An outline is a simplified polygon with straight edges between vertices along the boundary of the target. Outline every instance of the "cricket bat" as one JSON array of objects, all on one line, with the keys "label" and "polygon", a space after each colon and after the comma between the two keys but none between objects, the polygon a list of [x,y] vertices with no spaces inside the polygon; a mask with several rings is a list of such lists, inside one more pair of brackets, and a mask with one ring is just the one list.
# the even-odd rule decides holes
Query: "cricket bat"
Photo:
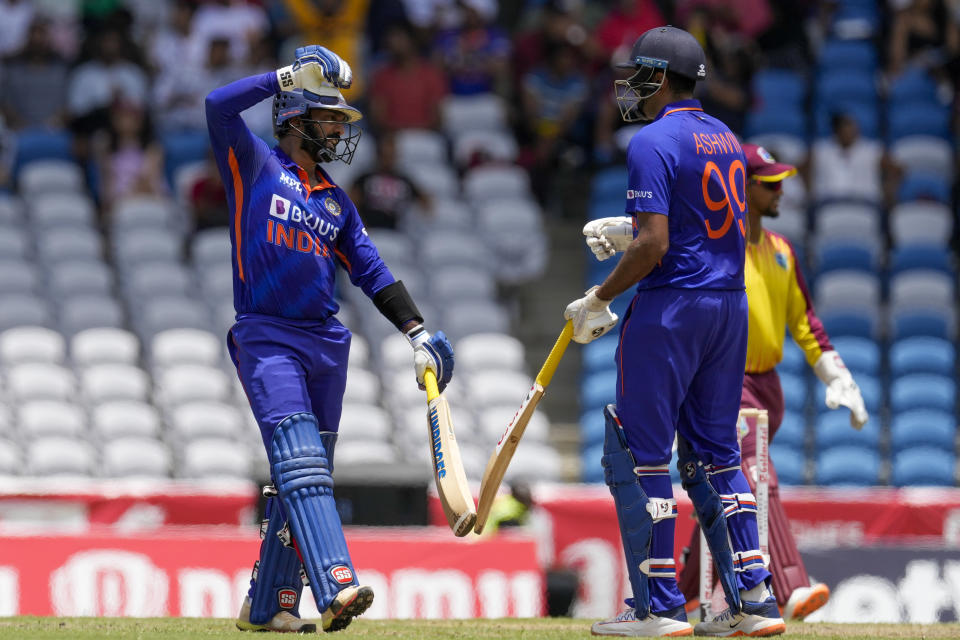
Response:
[{"label": "cricket bat", "polygon": [[439,391],[435,375],[432,371],[428,370],[423,375],[428,398],[427,423],[432,453],[434,477],[440,501],[449,525],[457,537],[465,536],[473,528],[476,517],[476,511],[473,497],[468,485],[455,435],[450,409],[447,400]]},{"label": "cricket bat", "polygon": [[477,510],[476,523],[474,529],[477,534],[481,533],[489,516],[492,505],[507,469],[527,425],[552,378],[571,339],[573,332],[572,320],[567,322],[539,372],[532,387],[498,442],[494,451],[489,459],[482,478]]}]

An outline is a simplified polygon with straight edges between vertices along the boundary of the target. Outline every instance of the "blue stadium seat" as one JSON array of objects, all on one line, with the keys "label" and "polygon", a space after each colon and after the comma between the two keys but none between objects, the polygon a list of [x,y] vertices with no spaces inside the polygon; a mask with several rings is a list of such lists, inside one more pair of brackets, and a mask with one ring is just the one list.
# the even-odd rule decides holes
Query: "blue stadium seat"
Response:
[{"label": "blue stadium seat", "polygon": [[602,337],[584,346],[582,359],[584,371],[588,373],[615,368],[615,354],[618,343],[616,330],[615,329]]},{"label": "blue stadium seat", "polygon": [[898,201],[903,202],[917,200],[932,200],[948,204],[950,203],[950,192],[951,188],[949,180],[937,174],[914,171],[906,174],[900,184],[897,195]]},{"label": "blue stadium seat", "polygon": [[915,135],[927,135],[950,139],[950,110],[938,104],[920,101],[911,101],[902,103],[893,102],[889,104],[887,123],[887,132],[888,142],[892,143],[903,137]]},{"label": "blue stadium seat", "polygon": [[782,357],[781,361],[777,366],[777,371],[803,375],[806,373],[807,365],[804,353],[788,334],[784,342]]},{"label": "blue stadium seat", "polygon": [[806,379],[802,376],[785,372],[780,374],[780,380],[784,395],[785,407],[791,411],[802,412],[804,409],[808,399],[808,390]]},{"label": "blue stadium seat", "polygon": [[205,159],[208,153],[210,144],[207,132],[203,131],[168,133],[162,136],[161,141],[164,150],[165,168],[168,181],[173,186],[177,170],[183,165]]},{"label": "blue stadium seat", "polygon": [[842,358],[846,366],[854,375],[865,374],[872,376],[876,376],[880,374],[881,356],[879,345],[874,341],[869,339],[851,336],[840,336],[831,339],[832,344]]},{"label": "blue stadium seat", "polygon": [[753,96],[762,109],[771,109],[783,106],[790,107],[802,106],[806,96],[807,90],[806,78],[798,72],[784,69],[765,69],[757,72],[753,77]]},{"label": "blue stadium seat", "polygon": [[816,461],[815,484],[830,485],[869,486],[877,484],[879,480],[881,462],[879,454],[875,450],[852,446],[845,446],[830,449],[819,454]]},{"label": "blue stadium seat", "polygon": [[954,454],[940,449],[929,447],[916,447],[902,451],[894,452],[892,466],[891,483],[896,486],[954,486],[956,482],[955,470],[956,458]]},{"label": "blue stadium seat", "polygon": [[893,328],[893,339],[897,341],[916,336],[928,336],[949,340],[953,339],[954,329],[951,322],[951,318],[947,310],[927,309],[913,309],[894,312],[891,317]]},{"label": "blue stadium seat", "polygon": [[937,409],[950,412],[955,411],[956,397],[956,384],[953,378],[932,374],[910,374],[893,380],[890,392],[890,402],[891,410],[895,413],[916,409]]},{"label": "blue stadium seat", "polygon": [[819,313],[820,318],[829,336],[854,336],[872,339],[877,335],[877,316],[868,310],[844,309]]},{"label": "blue stadium seat", "polygon": [[[882,406],[883,395],[881,382],[877,377],[862,373],[856,376],[855,380],[859,387],[863,398],[866,409],[871,413],[876,414]],[[814,404],[818,413],[823,413],[831,411],[824,402],[826,387],[818,380],[815,390]]]},{"label": "blue stadium seat", "polygon": [[896,377],[917,373],[927,373],[951,376],[955,375],[956,361],[956,355],[954,345],[949,341],[939,338],[927,336],[915,336],[894,343],[890,349],[889,354],[891,373]]},{"label": "blue stadium seat", "polygon": [[609,369],[590,374],[584,377],[581,384],[581,408],[585,411],[599,411],[607,404],[615,402],[615,397],[617,373],[616,369]]},{"label": "blue stadium seat", "polygon": [[804,140],[808,138],[807,125],[807,117],[803,110],[799,108],[790,109],[781,107],[752,111],[747,114],[745,127],[747,138],[763,134],[774,133],[788,134]]},{"label": "blue stadium seat", "polygon": [[580,458],[581,460],[581,478],[584,483],[604,483],[604,478],[603,469],[601,464],[601,460],[603,453],[603,444],[602,441],[598,444],[582,449]]},{"label": "blue stadium seat", "polygon": [[770,459],[780,485],[801,485],[805,483],[806,467],[806,457],[801,449],[797,449],[777,442],[771,444],[769,448]]},{"label": "blue stadium seat", "polygon": [[806,438],[806,421],[802,413],[786,410],[780,426],[776,433],[774,440],[777,444],[789,446],[802,452],[805,448]]},{"label": "blue stadium seat", "polygon": [[956,419],[952,413],[937,410],[923,409],[918,409],[897,414],[893,418],[891,424],[891,447],[893,451],[903,450],[916,446],[928,446],[938,448],[953,453],[956,447],[957,423]]},{"label": "blue stadium seat", "polygon": [[[607,199],[611,200],[616,199],[620,201],[620,210],[623,211],[623,204],[625,200],[628,181],[628,177],[626,169],[621,167],[614,167],[600,171],[594,176],[591,186],[592,199]],[[604,216],[619,215],[616,213],[609,213]]]},{"label": "blue stadium seat", "polygon": [[916,245],[900,246],[895,248],[890,256],[890,276],[911,269],[929,269],[943,272],[952,276],[955,271],[952,262],[952,254],[947,248],[934,245]]},{"label": "blue stadium seat", "polygon": [[867,243],[844,239],[836,239],[822,244],[819,248],[817,264],[818,275],[829,271],[850,269],[873,273],[877,270],[878,257],[877,246]]},{"label": "blue stadium seat", "polygon": [[598,444],[602,444],[604,440],[605,426],[605,418],[601,410],[594,410],[583,413],[580,418],[580,424],[581,448],[586,449]]},{"label": "blue stadium seat", "polygon": [[937,88],[935,81],[925,70],[915,67],[908,67],[901,74],[894,78],[888,90],[887,97],[889,104],[894,104],[912,102],[925,102],[934,104],[938,103]]},{"label": "blue stadium seat", "polygon": [[880,421],[876,415],[861,429],[856,431],[850,424],[850,412],[844,407],[821,414],[817,417],[815,425],[815,450],[822,451],[840,446],[855,446],[867,449],[878,449],[880,438]]},{"label": "blue stadium seat", "polygon": [[869,41],[861,40],[829,40],[822,45],[818,57],[818,64],[825,72],[842,70],[848,74],[853,75],[858,71],[863,75],[871,76],[877,65],[877,52],[875,48]]},{"label": "blue stadium seat", "polygon": [[51,131],[40,129],[28,129],[17,133],[16,156],[14,166],[14,173],[18,172],[20,167],[34,160],[47,159],[72,160],[70,135],[64,131]]}]

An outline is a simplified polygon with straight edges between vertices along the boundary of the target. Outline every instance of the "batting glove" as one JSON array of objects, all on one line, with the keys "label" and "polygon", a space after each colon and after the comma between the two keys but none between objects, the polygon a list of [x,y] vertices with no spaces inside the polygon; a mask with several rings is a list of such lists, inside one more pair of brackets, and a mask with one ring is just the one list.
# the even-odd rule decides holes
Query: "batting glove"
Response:
[{"label": "batting glove", "polygon": [[452,378],[454,366],[454,356],[452,346],[443,332],[439,331],[433,336],[421,325],[417,325],[405,334],[414,351],[414,363],[417,381],[420,389],[425,389],[424,382],[424,374],[427,369],[433,371],[438,383],[438,388],[441,393]]},{"label": "batting glove", "polygon": [[586,243],[599,261],[603,261],[614,256],[616,252],[623,252],[628,248],[633,239],[633,225],[630,216],[601,218],[591,221],[584,226],[582,232],[586,239]]},{"label": "batting glove", "polygon": [[865,425],[869,418],[860,390],[849,371],[836,351],[827,351],[822,354],[814,366],[814,370],[817,376],[826,386],[825,403],[828,408],[835,409],[841,406],[847,407],[850,411],[850,422],[852,427],[859,430]]},{"label": "batting glove", "polygon": [[609,309],[610,301],[598,298],[595,292],[599,287],[595,286],[586,292],[586,296],[570,303],[565,309],[564,318],[573,322],[573,334],[572,338],[575,342],[586,344],[603,335],[616,325],[619,317]]},{"label": "batting glove", "polygon": [[307,94],[317,95],[318,89],[326,83],[342,89],[349,88],[352,83],[352,71],[348,63],[337,54],[324,47],[313,45],[297,48],[295,54],[296,59],[294,64],[277,70],[277,76],[281,91],[290,91],[296,89],[301,89]]}]

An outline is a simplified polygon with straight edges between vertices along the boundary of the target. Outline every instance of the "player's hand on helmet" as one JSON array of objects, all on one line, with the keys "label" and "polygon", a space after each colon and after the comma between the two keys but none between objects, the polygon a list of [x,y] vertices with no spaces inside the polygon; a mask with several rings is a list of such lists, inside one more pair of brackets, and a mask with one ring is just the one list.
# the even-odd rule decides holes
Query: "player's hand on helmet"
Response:
[{"label": "player's hand on helmet", "polygon": [[294,64],[277,70],[277,76],[281,91],[290,91],[296,89],[301,89],[307,93],[316,94],[323,85],[329,84],[341,89],[349,88],[352,83],[352,71],[348,63],[338,55],[327,48],[315,45],[296,48]]},{"label": "player's hand on helmet", "polygon": [[439,331],[432,336],[422,325],[417,325],[405,334],[414,350],[414,364],[417,381],[421,389],[424,389],[424,373],[428,370],[433,371],[438,383],[438,388],[441,393],[451,379],[454,368],[454,356],[452,346],[443,332]]},{"label": "player's hand on helmet", "polygon": [[849,371],[836,351],[827,351],[821,355],[814,367],[815,372],[818,377],[826,386],[825,403],[828,408],[835,409],[844,406],[850,410],[850,425],[859,430],[865,425],[869,418],[860,390]]},{"label": "player's hand on helmet", "polygon": [[587,291],[585,296],[570,303],[565,309],[564,318],[573,322],[573,334],[572,338],[575,342],[586,344],[603,335],[616,325],[619,317],[609,309],[610,300],[604,300],[596,296],[597,285]]},{"label": "player's hand on helmet", "polygon": [[603,261],[614,256],[616,252],[623,252],[628,248],[633,239],[633,231],[632,220],[629,216],[602,218],[588,222],[583,228],[582,232],[586,239],[586,243],[599,261]]}]

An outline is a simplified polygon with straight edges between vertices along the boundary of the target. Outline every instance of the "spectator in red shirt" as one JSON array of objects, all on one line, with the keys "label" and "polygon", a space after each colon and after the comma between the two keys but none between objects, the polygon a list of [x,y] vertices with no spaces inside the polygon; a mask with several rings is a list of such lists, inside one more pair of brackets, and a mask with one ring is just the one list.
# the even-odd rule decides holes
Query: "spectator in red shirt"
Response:
[{"label": "spectator in red shirt", "polygon": [[650,29],[667,24],[664,17],[654,0],[618,0],[613,8],[596,29],[596,38],[608,58],[619,48],[625,48],[625,52],[617,59],[626,59],[630,48],[638,36]]},{"label": "spectator in red shirt", "polygon": [[375,129],[379,131],[408,128],[435,129],[440,125],[439,105],[448,92],[447,81],[441,69],[418,52],[409,29],[398,24],[387,33],[386,46],[389,58],[385,65],[377,70],[373,75],[369,90],[370,104],[369,116]]}]

